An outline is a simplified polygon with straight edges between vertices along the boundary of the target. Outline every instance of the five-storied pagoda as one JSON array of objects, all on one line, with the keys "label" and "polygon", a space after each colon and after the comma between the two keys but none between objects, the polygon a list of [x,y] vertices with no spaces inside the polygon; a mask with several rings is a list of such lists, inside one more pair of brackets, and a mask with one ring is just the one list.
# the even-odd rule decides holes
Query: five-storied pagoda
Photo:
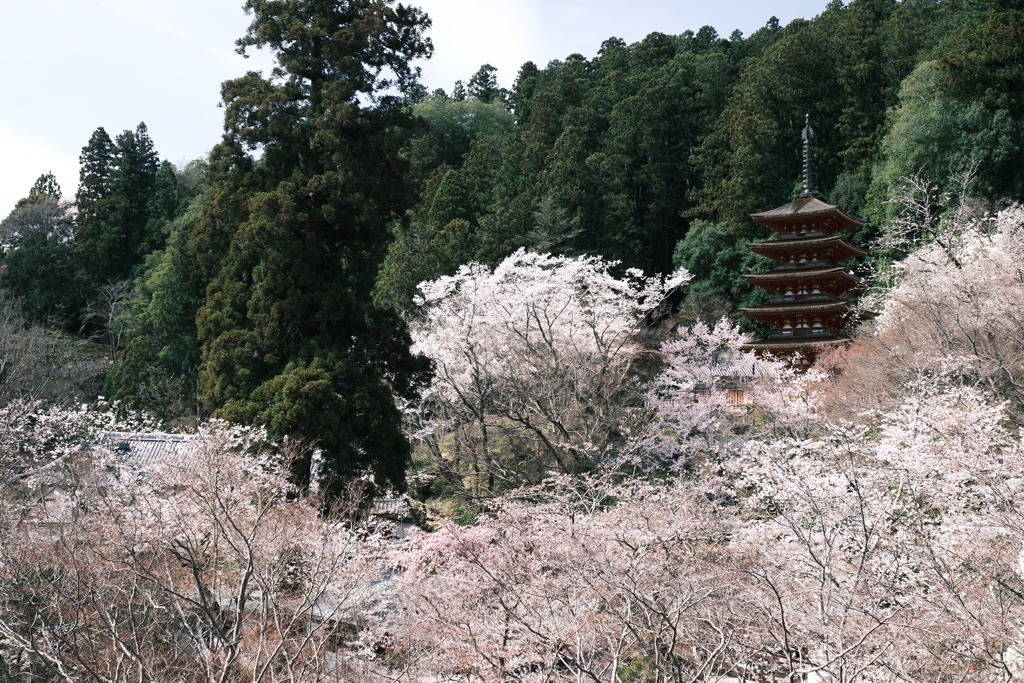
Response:
[{"label": "five-storied pagoda", "polygon": [[865,252],[845,242],[841,235],[860,226],[860,222],[845,214],[838,206],[826,204],[813,196],[811,167],[814,136],[808,119],[803,134],[804,152],[803,193],[795,200],[783,206],[750,216],[759,224],[777,233],[776,239],[746,245],[753,251],[776,262],[772,272],[743,275],[748,282],[769,292],[772,297],[768,305],[741,309],[742,313],[749,318],[774,328],[767,338],[745,344],[742,348],[763,355],[770,354],[781,359],[793,358],[801,366],[809,366],[823,349],[850,342],[846,332],[871,314],[854,312],[849,303],[849,294],[864,287],[863,281],[847,272],[840,264],[864,256]]}]

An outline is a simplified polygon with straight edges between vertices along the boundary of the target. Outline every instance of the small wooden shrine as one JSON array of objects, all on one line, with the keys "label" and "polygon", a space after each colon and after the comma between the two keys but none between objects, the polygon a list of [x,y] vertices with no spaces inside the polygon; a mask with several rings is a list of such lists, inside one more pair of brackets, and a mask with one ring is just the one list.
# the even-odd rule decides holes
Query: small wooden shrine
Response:
[{"label": "small wooden shrine", "polygon": [[804,148],[803,193],[795,200],[783,206],[751,216],[756,222],[778,234],[776,239],[746,245],[753,251],[776,262],[772,272],[743,275],[748,282],[767,291],[773,297],[767,305],[741,309],[744,316],[773,328],[767,338],[745,344],[742,349],[755,351],[759,356],[770,354],[779,358],[794,358],[799,365],[809,366],[823,349],[850,342],[847,331],[870,315],[854,311],[849,303],[849,294],[864,287],[863,281],[849,273],[840,264],[864,256],[865,252],[847,243],[842,236],[862,223],[847,215],[837,206],[828,204],[814,197],[811,187],[811,159],[814,134],[808,122],[803,132]]}]

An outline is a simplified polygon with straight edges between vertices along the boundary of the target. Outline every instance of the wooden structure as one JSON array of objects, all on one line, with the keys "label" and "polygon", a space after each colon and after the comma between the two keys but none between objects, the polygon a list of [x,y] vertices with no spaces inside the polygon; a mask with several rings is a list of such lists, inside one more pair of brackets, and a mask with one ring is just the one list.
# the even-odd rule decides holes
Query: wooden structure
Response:
[{"label": "wooden structure", "polygon": [[842,236],[862,223],[847,215],[837,206],[828,204],[814,197],[811,188],[811,152],[813,133],[808,123],[804,130],[804,193],[786,205],[751,216],[757,223],[777,233],[774,240],[747,244],[752,251],[775,261],[775,268],[770,272],[742,276],[750,283],[767,291],[772,297],[768,305],[741,309],[744,316],[773,328],[768,338],[748,343],[743,348],[762,355],[770,354],[780,358],[796,357],[797,364],[809,366],[823,349],[849,342],[847,330],[871,315],[854,311],[849,304],[849,294],[864,287],[863,281],[847,272],[842,263],[864,256],[865,252],[847,243]]}]

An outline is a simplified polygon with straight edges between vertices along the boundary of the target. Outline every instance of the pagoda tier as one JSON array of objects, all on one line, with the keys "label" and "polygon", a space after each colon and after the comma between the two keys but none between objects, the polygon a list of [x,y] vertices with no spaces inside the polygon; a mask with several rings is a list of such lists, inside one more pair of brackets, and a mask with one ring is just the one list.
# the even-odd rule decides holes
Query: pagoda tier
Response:
[{"label": "pagoda tier", "polygon": [[748,243],[747,247],[756,253],[776,261],[778,269],[800,269],[835,266],[839,263],[864,256],[866,252],[851,246],[837,236],[812,239],[780,239],[766,242]]},{"label": "pagoda tier", "polygon": [[742,346],[741,350],[753,351],[757,356],[771,356],[782,359],[791,359],[799,367],[807,367],[813,364],[819,354],[837,346],[848,344],[851,340],[847,338],[831,338],[816,340],[799,339],[791,340],[764,340],[752,342]]},{"label": "pagoda tier", "polygon": [[812,196],[801,196],[788,204],[766,212],[751,215],[755,222],[779,234],[780,239],[810,239],[820,237],[827,237],[859,227],[862,223],[846,215],[838,206],[827,204]]},{"label": "pagoda tier", "polygon": [[783,270],[778,268],[774,272],[742,275],[746,281],[774,295],[772,300],[772,304],[813,301],[838,301],[846,294],[863,286],[863,281],[851,275],[841,268],[795,270]]},{"label": "pagoda tier", "polygon": [[769,339],[801,337],[820,338],[835,336],[834,330],[843,330],[860,319],[845,302],[830,302],[822,304],[788,305],[783,306],[773,305],[741,309],[742,313],[753,320],[776,328],[779,332],[769,335]]},{"label": "pagoda tier", "polygon": [[846,243],[839,235],[859,226],[860,222],[846,215],[836,206],[827,204],[811,196],[803,196],[790,203],[767,212],[751,215],[755,221],[777,233],[778,239],[746,245],[753,251],[776,262],[772,272],[743,275],[748,282],[770,293],[772,297],[768,305],[741,309],[743,315],[773,329],[767,338],[746,344],[743,348],[784,358],[793,358],[801,365],[810,365],[823,349],[850,342],[847,331],[867,316],[852,310],[847,301],[849,294],[863,287],[863,282],[837,265],[864,256],[865,252]]}]

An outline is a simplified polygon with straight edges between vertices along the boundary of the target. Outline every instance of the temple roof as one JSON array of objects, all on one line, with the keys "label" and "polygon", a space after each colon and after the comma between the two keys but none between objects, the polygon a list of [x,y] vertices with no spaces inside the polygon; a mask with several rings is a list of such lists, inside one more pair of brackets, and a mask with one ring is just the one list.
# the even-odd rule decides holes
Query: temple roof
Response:
[{"label": "temple roof", "polygon": [[837,279],[844,280],[851,284],[860,285],[863,281],[849,274],[841,267],[822,269],[817,268],[804,270],[794,269],[764,273],[743,274],[742,277],[753,284],[759,281],[774,281],[818,279]]},{"label": "temple roof", "polygon": [[819,215],[833,214],[837,220],[848,229],[862,225],[861,222],[847,215],[836,205],[830,205],[812,196],[801,196],[787,204],[765,212],[751,214],[751,218],[762,225],[782,222],[786,219],[797,217],[809,217]]},{"label": "temple roof", "polygon": [[762,242],[746,243],[747,247],[756,253],[764,251],[787,251],[794,247],[807,247],[835,245],[842,251],[850,254],[850,258],[864,257],[867,253],[845,242],[838,236],[821,238],[805,239],[781,239]]},{"label": "temple roof", "polygon": [[202,441],[193,435],[161,433],[101,432],[96,437],[94,445],[108,449],[116,457],[119,465],[137,469],[161,463],[170,463],[188,470],[194,470],[198,463],[196,455],[202,446]]},{"label": "temple roof", "polygon": [[754,341],[743,344],[740,348],[744,350],[798,351],[810,348],[822,348],[851,342],[850,338],[839,338],[812,340],[805,338],[794,338],[793,340],[775,341],[768,340]]},{"label": "temple roof", "polygon": [[752,313],[757,314],[765,313],[766,314],[790,314],[796,312],[821,312],[850,310],[849,304],[845,302],[828,302],[820,304],[803,304],[799,303],[795,304],[785,303],[773,304],[764,306],[743,308],[739,309],[741,313],[748,314]]},{"label": "temple roof", "polygon": [[843,214],[841,209],[836,205],[830,205],[812,196],[808,197],[799,197],[791,202],[771,210],[759,213],[751,214],[752,218],[771,218],[793,216],[802,216],[821,213],[825,213],[835,211]]}]

